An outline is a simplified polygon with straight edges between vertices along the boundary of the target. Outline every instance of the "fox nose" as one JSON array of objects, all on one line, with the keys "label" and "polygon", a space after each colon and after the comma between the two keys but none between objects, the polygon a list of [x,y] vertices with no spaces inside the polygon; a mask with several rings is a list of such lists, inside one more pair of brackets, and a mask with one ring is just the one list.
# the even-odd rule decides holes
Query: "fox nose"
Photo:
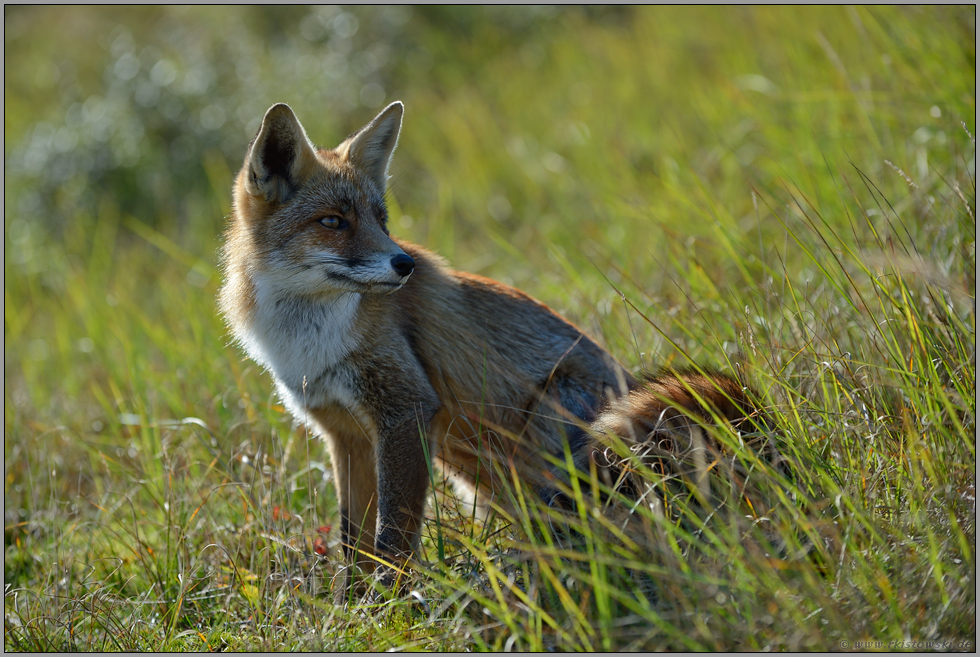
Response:
[{"label": "fox nose", "polygon": [[390,262],[392,269],[400,276],[404,277],[409,275],[413,272],[415,264],[413,258],[403,252],[393,257]]}]

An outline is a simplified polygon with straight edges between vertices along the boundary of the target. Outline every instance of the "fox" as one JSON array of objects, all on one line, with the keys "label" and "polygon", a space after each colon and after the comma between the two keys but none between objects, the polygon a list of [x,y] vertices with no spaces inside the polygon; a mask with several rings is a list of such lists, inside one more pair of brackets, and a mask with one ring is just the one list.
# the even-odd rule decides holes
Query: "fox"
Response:
[{"label": "fox", "polygon": [[[331,462],[340,514],[340,542],[347,575],[334,589],[342,599],[354,569],[372,572],[377,564],[408,564],[418,549],[433,468],[441,473],[474,508],[487,513],[494,504],[519,512],[508,500],[508,488],[520,484],[549,506],[568,505],[565,485],[574,474],[596,468],[612,486],[629,478],[600,436],[613,434],[632,444],[641,444],[692,415],[740,423],[757,413],[754,393],[731,377],[707,371],[667,372],[648,378],[635,377],[583,331],[543,303],[504,283],[453,269],[434,252],[390,235],[386,199],[390,163],[401,133],[404,105],[396,100],[334,149],[315,147],[289,105],[277,103],[266,112],[232,186],[233,202],[220,255],[224,277],[217,303],[236,343],[270,374],[286,409],[325,442]],[[378,576],[390,587],[394,576],[390,567]]]}]

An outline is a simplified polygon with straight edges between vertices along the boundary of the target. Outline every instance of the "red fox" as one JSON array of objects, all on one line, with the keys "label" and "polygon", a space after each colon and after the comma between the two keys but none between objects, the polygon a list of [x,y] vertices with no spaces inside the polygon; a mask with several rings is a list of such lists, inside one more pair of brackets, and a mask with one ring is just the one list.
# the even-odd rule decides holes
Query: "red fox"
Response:
[{"label": "red fox", "polygon": [[507,503],[503,493],[514,477],[548,504],[560,502],[560,482],[568,482],[568,469],[554,465],[570,455],[576,469],[613,468],[591,426],[639,443],[663,421],[682,415],[678,409],[735,420],[753,413],[749,395],[735,381],[721,375],[669,374],[647,382],[639,381],[573,324],[521,291],[484,277],[452,270],[434,253],[389,235],[385,198],[389,164],[400,134],[404,105],[396,101],[334,149],[315,149],[290,107],[280,103],[268,109],[233,186],[233,206],[223,251],[224,280],[218,305],[235,337],[250,357],[268,369],[287,408],[327,442],[340,506],[342,543],[346,561],[370,566],[371,553],[391,562],[404,562],[417,549],[432,465],[438,468],[478,508]]}]

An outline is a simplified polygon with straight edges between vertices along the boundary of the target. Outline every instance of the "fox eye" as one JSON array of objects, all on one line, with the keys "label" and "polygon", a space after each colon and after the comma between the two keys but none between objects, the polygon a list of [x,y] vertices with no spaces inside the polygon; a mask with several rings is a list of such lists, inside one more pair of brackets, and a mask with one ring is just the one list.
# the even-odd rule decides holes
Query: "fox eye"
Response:
[{"label": "fox eye", "polygon": [[330,215],[320,219],[320,223],[327,228],[331,229],[340,230],[347,228],[348,224],[346,220],[336,215]]}]

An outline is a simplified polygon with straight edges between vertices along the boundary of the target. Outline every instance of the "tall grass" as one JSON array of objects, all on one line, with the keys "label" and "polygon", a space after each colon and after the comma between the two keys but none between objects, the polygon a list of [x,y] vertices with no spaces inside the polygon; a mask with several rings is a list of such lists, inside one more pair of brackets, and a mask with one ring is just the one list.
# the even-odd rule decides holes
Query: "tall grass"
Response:
[{"label": "tall grass", "polygon": [[[206,10],[140,9],[113,17],[107,10],[7,11],[5,247],[4,523],[5,650],[451,650],[846,649],[861,641],[940,641],[926,647],[971,649],[976,626],[975,38],[973,13],[956,8],[652,8],[615,11],[493,10]],[[262,112],[272,101],[290,101],[315,141],[328,146],[372,117],[378,89],[408,106],[390,191],[393,232],[440,251],[457,266],[515,284],[574,320],[633,371],[698,364],[737,373],[759,390],[793,472],[786,478],[719,429],[717,439],[748,467],[770,506],[759,509],[733,499],[708,518],[680,493],[664,517],[639,504],[628,534],[583,499],[580,516],[560,517],[525,498],[526,514],[479,523],[460,507],[445,482],[436,481],[421,552],[400,593],[334,607],[327,592],[338,564],[336,503],[325,449],[284,412],[267,377],[232,345],[213,305],[219,279],[215,256],[233,174],[251,136],[232,104]],[[347,77],[305,76],[301,57],[336,52],[349,46]],[[90,96],[102,98],[120,128],[102,143],[85,137],[99,114],[83,109]],[[155,106],[138,104],[140,85],[167,78],[163,59],[177,72]],[[194,96],[186,78],[202,62],[217,72],[207,92]],[[129,123],[143,125],[139,156],[127,160]],[[225,124],[208,132],[208,99],[223,103]],[[127,53],[139,64],[132,78],[115,78]],[[55,40],[50,28],[71,19],[75,37]],[[236,78],[236,62],[251,56],[256,70]]]}]

